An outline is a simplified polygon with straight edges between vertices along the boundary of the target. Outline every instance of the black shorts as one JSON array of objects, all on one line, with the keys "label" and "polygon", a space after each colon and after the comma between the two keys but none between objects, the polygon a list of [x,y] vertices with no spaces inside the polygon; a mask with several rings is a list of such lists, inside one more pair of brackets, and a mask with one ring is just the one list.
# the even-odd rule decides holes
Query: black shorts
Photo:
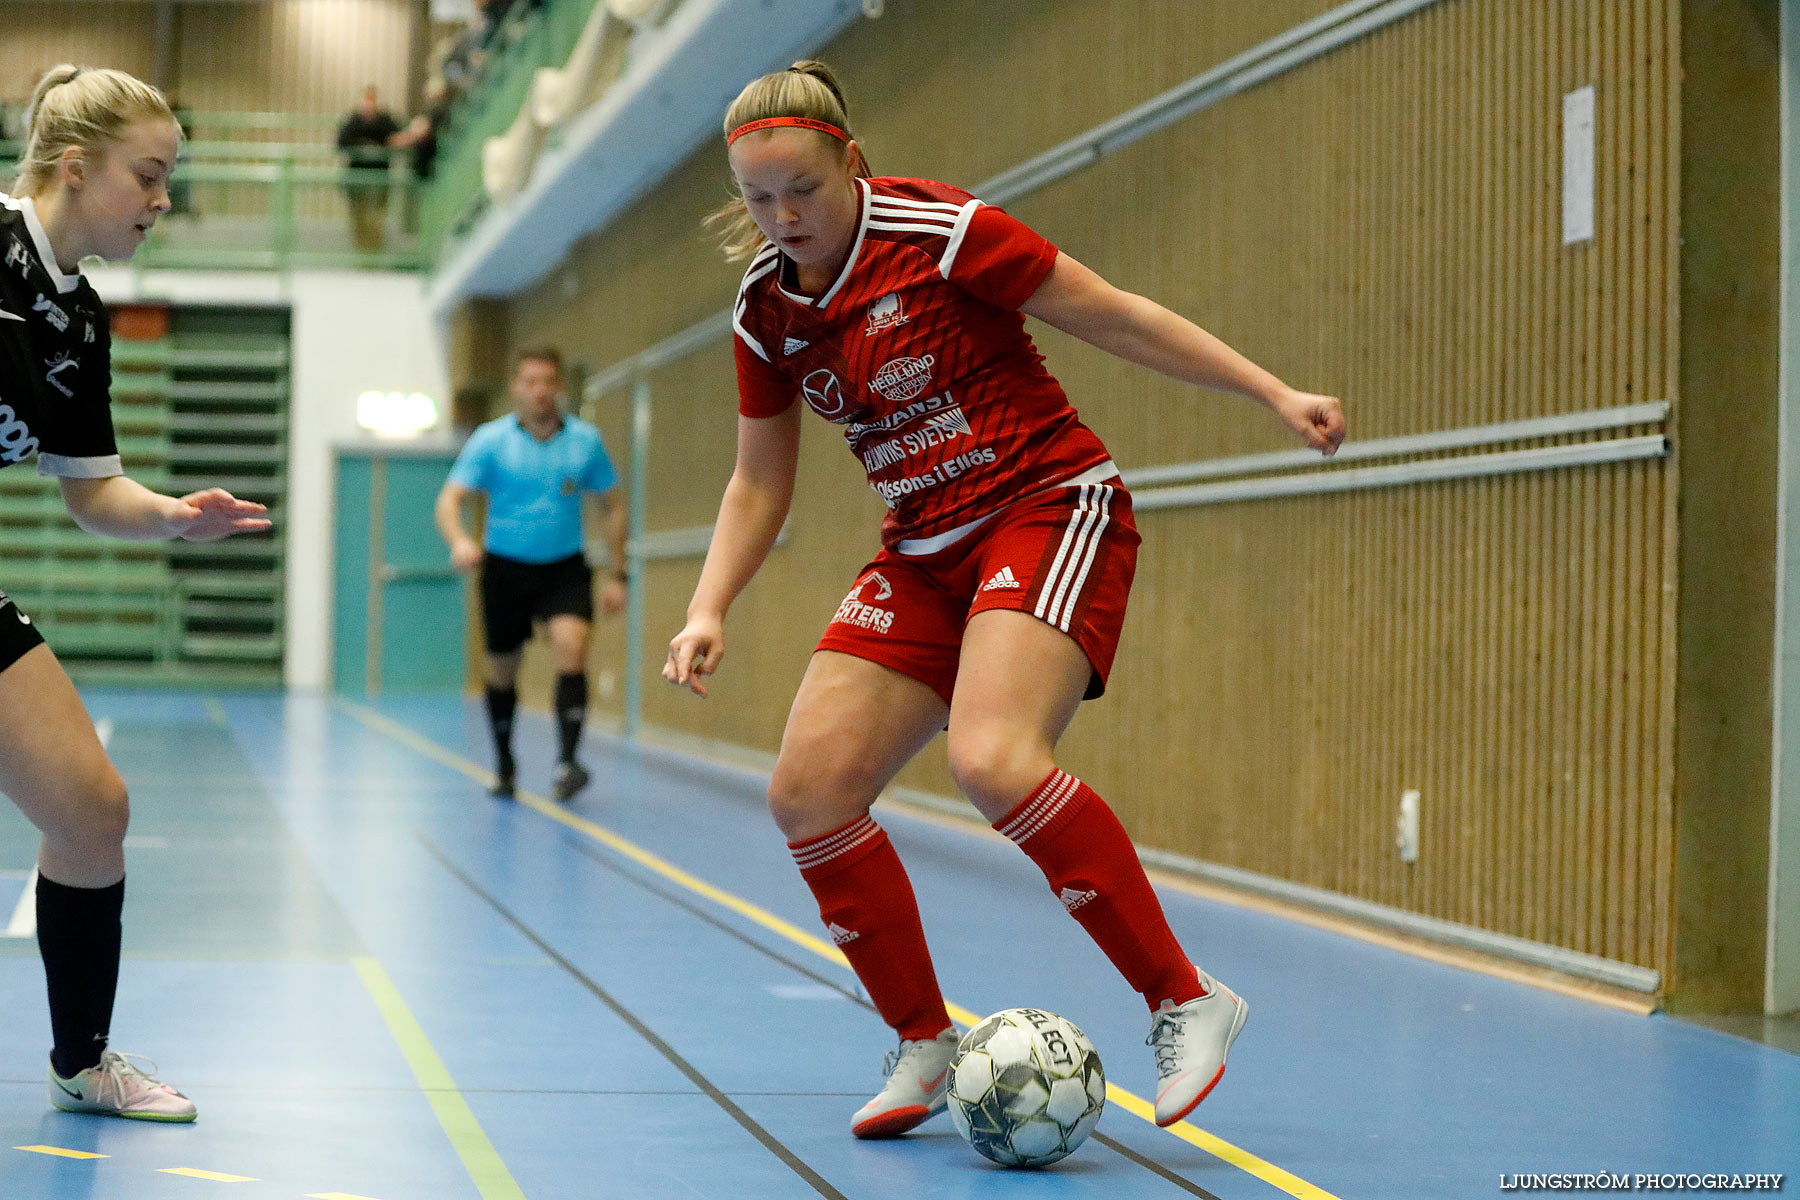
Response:
[{"label": "black shorts", "polygon": [[29,618],[4,592],[0,590],[0,671],[4,671],[29,651],[46,641]]},{"label": "black shorts", "polygon": [[581,553],[547,563],[530,563],[490,553],[484,555],[480,584],[485,642],[489,654],[508,654],[517,650],[530,636],[534,622],[563,614],[593,620],[592,573]]}]

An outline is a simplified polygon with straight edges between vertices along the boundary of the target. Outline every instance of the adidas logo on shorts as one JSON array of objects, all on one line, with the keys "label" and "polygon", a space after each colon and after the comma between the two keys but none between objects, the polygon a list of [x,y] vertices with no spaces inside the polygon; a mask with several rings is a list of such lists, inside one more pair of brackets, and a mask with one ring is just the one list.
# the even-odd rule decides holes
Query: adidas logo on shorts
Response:
[{"label": "adidas logo on shorts", "polygon": [[1001,589],[1022,589],[1024,585],[1015,578],[1009,566],[1004,566],[983,585],[981,590],[985,591]]},{"label": "adidas logo on shorts", "polygon": [[1071,913],[1086,904],[1098,898],[1097,891],[1090,890],[1084,891],[1073,888],[1063,888],[1059,894],[1059,899],[1067,911]]},{"label": "adidas logo on shorts", "polygon": [[784,356],[789,356],[807,347],[811,343],[807,340],[788,337],[785,342],[783,352]]},{"label": "adidas logo on shorts", "polygon": [[857,932],[848,930],[835,923],[829,923],[828,930],[834,943],[841,946],[855,940],[861,935]]}]

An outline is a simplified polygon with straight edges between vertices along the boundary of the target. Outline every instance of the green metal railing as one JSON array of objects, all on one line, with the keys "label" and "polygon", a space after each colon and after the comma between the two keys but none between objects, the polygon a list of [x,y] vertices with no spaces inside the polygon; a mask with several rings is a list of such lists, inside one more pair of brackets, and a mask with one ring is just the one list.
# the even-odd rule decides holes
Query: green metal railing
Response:
[{"label": "green metal railing", "polygon": [[[408,169],[409,151],[392,151],[388,170],[357,170],[344,167],[334,137],[338,118],[309,114],[197,113],[188,118],[195,130],[221,132],[227,137],[187,141],[170,189],[176,209],[165,217],[131,262],[139,270],[175,268],[262,270],[345,267],[415,269],[424,264],[416,231],[420,188]],[[358,249],[353,236],[350,197],[353,192],[380,192],[383,234],[380,249]],[[10,187],[21,145],[0,140],[0,189]],[[312,133],[312,140],[288,141],[268,140],[269,133]]]},{"label": "green metal railing", "polygon": [[482,172],[482,150],[487,139],[507,131],[528,99],[535,72],[542,67],[560,67],[566,62],[598,0],[547,0],[509,34],[499,35],[479,79],[457,99],[438,131],[438,152],[434,176],[425,189],[420,206],[420,243],[427,262],[435,261],[447,239],[471,226],[488,207]]}]

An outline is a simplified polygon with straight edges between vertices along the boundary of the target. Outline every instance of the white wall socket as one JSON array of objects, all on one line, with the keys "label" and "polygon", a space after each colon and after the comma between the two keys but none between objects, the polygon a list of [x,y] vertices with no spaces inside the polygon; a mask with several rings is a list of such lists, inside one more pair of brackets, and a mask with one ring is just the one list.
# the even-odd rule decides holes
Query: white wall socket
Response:
[{"label": "white wall socket", "polygon": [[1417,861],[1419,853],[1420,792],[1414,788],[1402,792],[1396,824],[1396,844],[1403,862],[1412,863]]}]

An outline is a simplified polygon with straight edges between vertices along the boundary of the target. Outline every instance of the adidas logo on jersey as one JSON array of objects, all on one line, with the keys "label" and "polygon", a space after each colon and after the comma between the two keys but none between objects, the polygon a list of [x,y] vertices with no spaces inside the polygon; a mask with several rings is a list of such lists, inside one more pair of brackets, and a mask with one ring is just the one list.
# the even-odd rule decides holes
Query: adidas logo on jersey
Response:
[{"label": "adidas logo on jersey", "polygon": [[828,930],[834,943],[840,946],[845,945],[861,936],[858,932],[848,930],[835,923],[829,923]]},{"label": "adidas logo on jersey", "polygon": [[982,591],[1006,589],[1023,589],[1023,584],[1016,579],[1009,566],[1004,566],[983,585]]},{"label": "adidas logo on jersey", "polygon": [[785,342],[783,352],[784,356],[790,356],[805,348],[811,343],[807,340],[788,337]]},{"label": "adidas logo on jersey", "polygon": [[1089,890],[1085,891],[1073,888],[1063,888],[1059,894],[1059,898],[1066,910],[1072,913],[1086,904],[1098,898],[1097,891]]}]

